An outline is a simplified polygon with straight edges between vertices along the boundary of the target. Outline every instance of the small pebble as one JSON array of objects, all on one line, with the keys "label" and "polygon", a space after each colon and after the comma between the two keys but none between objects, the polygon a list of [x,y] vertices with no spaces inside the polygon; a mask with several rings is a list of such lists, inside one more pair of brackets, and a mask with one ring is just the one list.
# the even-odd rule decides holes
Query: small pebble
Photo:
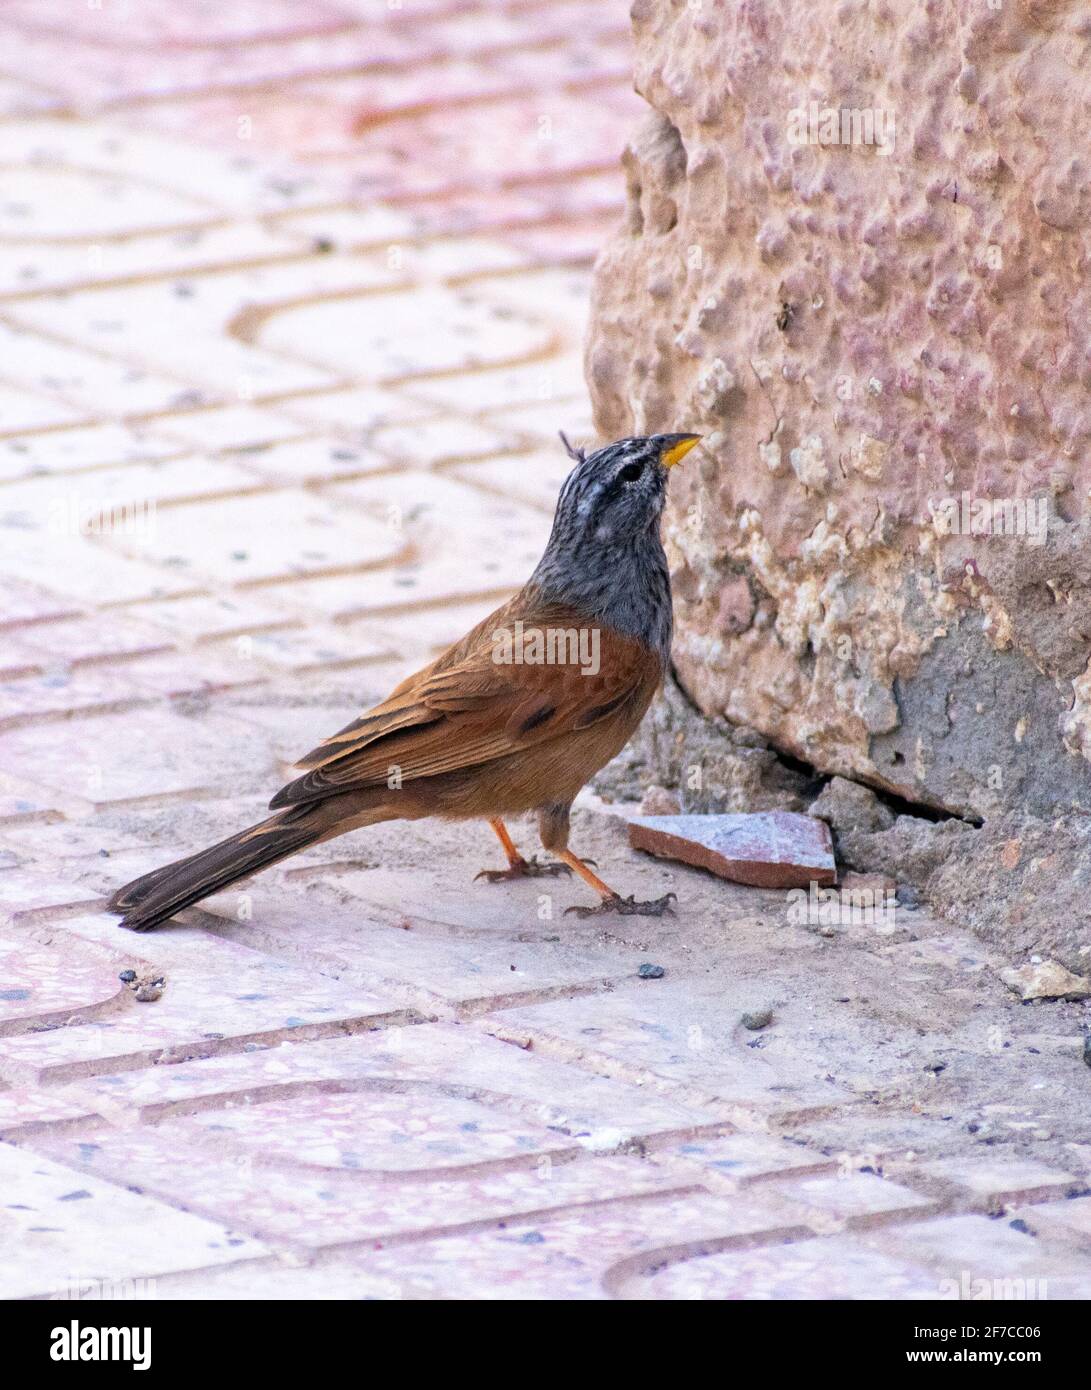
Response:
[{"label": "small pebble", "polygon": [[135,997],[138,1002],[153,1002],[158,1000],[162,996],[163,990],[162,986],[158,984],[149,983],[140,986],[135,993]]},{"label": "small pebble", "polygon": [[1087,1033],[1084,1038],[1083,1049],[1083,1059],[1086,1065],[1091,1067],[1091,1033]]},{"label": "small pebble", "polygon": [[947,1062],[941,1059],[935,1058],[926,1062],[923,1069],[938,1075],[940,1073],[945,1070],[947,1066]]},{"label": "small pebble", "polygon": [[665,968],[660,965],[651,963],[642,963],[638,969],[638,976],[643,979],[657,979],[662,978],[665,974]]},{"label": "small pebble", "polygon": [[131,983],[137,979],[136,970],[128,969],[121,972],[118,977],[119,980],[124,983]]},{"label": "small pebble", "polygon": [[768,1026],[772,1022],[773,1013],[771,1008],[766,1007],[757,1010],[744,1012],[741,1016],[740,1021],[743,1027],[751,1031],[758,1031]]}]

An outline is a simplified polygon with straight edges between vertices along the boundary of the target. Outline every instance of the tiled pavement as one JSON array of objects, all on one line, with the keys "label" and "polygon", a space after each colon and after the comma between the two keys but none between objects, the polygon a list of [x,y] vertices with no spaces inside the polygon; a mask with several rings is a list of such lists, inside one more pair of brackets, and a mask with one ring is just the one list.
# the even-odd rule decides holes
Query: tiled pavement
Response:
[{"label": "tiled pavement", "polygon": [[[623,199],[616,157],[641,105],[629,88],[626,13],[599,0],[473,5],[439,0],[81,5],[13,0],[2,5],[0,264],[0,900],[0,1294],[10,1297],[109,1291],[181,1296],[926,1297],[1005,1279],[1036,1295],[1091,1292],[1091,1155],[1076,1005],[1019,1010],[974,942],[915,913],[889,938],[858,930],[824,936],[786,923],[783,900],[637,860],[602,807],[577,816],[577,837],[627,890],[679,889],[684,912],[662,922],[584,923],[561,915],[581,890],[552,880],[495,889],[469,880],[498,854],[486,830],[387,826],[311,853],[152,936],[128,936],[98,909],[116,883],[254,819],[296,756],[465,629],[524,577],[542,545],[564,461],[554,431],[591,435],[579,353],[590,260]],[[742,1009],[772,1000],[775,1024],[759,1036],[738,1027]],[[165,984],[140,1003],[122,973]],[[662,980],[635,978],[646,958],[667,965]]]}]

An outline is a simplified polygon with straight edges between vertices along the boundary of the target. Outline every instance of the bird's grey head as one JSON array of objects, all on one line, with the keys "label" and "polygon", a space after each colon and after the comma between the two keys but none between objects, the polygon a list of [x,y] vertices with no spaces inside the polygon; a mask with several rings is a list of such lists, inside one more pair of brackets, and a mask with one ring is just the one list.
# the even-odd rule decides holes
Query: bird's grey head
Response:
[{"label": "bird's grey head", "polygon": [[587,455],[564,444],[578,461],[560,491],[550,541],[531,581],[544,597],[573,604],[583,612],[658,648],[665,662],[672,630],[669,575],[659,533],[669,471],[701,440],[697,434],[685,433],[623,439]]},{"label": "bird's grey head", "polygon": [[608,445],[587,456],[570,449],[578,462],[561,489],[555,514],[553,542],[605,547],[630,545],[649,530],[656,530],[664,507],[669,470],[699,442],[700,436],[686,433],[627,438]]}]

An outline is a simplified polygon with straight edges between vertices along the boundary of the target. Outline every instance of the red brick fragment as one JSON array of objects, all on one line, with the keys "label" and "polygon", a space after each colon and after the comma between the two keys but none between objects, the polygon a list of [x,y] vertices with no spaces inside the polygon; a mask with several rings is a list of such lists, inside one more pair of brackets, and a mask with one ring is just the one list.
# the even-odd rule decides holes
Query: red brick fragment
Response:
[{"label": "red brick fragment", "polygon": [[806,887],[812,881],[821,885],[836,883],[836,869],[829,828],[824,822],[804,814],[776,811],[750,814],[642,816],[629,822],[630,845],[638,849],[705,869],[724,878],[752,886],[768,888]]}]

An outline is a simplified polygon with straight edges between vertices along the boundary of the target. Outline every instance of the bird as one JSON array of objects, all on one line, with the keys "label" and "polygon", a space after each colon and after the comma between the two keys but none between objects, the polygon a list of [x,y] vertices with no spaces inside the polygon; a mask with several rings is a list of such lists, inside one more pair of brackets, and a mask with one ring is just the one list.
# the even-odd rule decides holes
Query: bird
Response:
[{"label": "bird", "polygon": [[[588,453],[560,436],[575,465],[561,487],[548,543],[525,587],[424,668],[404,679],[384,700],[329,737],[296,764],[299,775],[278,791],[269,804],[272,815],[210,847],[139,877],[116,891],[106,909],[122,916],[121,927],[150,931],[184,909],[301,850],[380,822],[436,816],[451,820],[486,819],[501,842],[508,868],[482,871],[488,881],[576,873],[598,896],[598,905],[567,908],[580,917],[600,913],[658,916],[673,910],[674,894],[644,903],[616,892],[568,848],[571,803],[585,783],[622,750],[638,727],[669,664],[672,635],[671,579],[659,531],[670,471],[701,441],[696,433],[672,433],[621,439]],[[537,811],[540,842],[552,861],[521,856],[503,818]]]}]

